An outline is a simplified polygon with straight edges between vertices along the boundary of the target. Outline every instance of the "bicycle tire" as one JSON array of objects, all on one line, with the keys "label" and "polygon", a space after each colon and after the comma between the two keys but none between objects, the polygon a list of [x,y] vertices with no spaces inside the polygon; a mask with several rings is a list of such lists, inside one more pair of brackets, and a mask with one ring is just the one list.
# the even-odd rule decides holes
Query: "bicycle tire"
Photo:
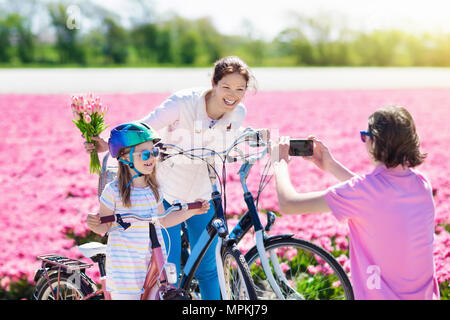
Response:
[{"label": "bicycle tire", "polygon": [[[331,254],[322,248],[310,242],[304,240],[293,238],[289,235],[284,236],[276,236],[265,240],[264,244],[267,252],[272,249],[277,255],[278,261],[282,263],[286,272],[282,270],[284,274],[284,281],[280,279],[273,273],[285,299],[323,300],[343,298],[347,300],[353,300],[354,296],[352,287],[349,278],[341,266]],[[246,253],[246,260],[252,272],[252,279],[255,284],[259,299],[276,299],[278,298],[273,291],[269,283],[264,279],[265,275],[264,271],[257,263],[259,255],[256,245]],[[305,264],[303,258],[299,257],[300,251],[308,253],[304,256],[309,256],[315,259],[316,255],[324,262],[313,263],[312,259]],[[322,275],[319,271],[314,275],[310,273],[309,264],[315,268],[321,267],[325,271]],[[323,288],[318,285],[329,283],[330,287]],[[325,278],[331,269],[333,273],[329,275],[329,279]],[[297,250],[297,256],[292,256],[295,252],[290,250]],[[271,267],[273,272],[273,265],[270,261]],[[341,291],[343,296],[338,296]],[[286,285],[286,279],[289,285]]]},{"label": "bicycle tire", "polygon": [[[90,294],[95,292],[97,290],[89,282],[85,280],[82,274],[78,272],[74,280],[74,274],[71,274],[61,271],[59,281],[59,300],[82,300]],[[52,291],[45,276],[40,277],[36,284],[33,296],[37,300],[55,300],[54,296],[56,296],[58,281],[58,274],[56,271],[49,274],[50,285],[52,286],[54,295],[51,295]],[[72,294],[68,296],[69,290],[72,290]]]},{"label": "bicycle tire", "polygon": [[[225,280],[225,284],[228,297],[222,297],[222,299],[235,300],[257,300],[258,298],[249,267],[245,259],[244,255],[240,252],[235,244],[231,246],[226,246],[222,254],[222,259],[224,267]],[[237,273],[230,268],[236,267]],[[239,277],[238,279],[234,279],[235,275]]]}]

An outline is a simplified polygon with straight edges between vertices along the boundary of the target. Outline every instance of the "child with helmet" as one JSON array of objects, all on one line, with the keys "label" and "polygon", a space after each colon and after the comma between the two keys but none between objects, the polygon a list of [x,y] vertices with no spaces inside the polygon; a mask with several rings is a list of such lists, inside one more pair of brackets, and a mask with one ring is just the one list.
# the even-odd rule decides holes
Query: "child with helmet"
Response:
[{"label": "child with helmet", "polygon": [[[136,300],[140,299],[151,256],[151,249],[148,222],[138,221],[134,222],[126,231],[116,223],[100,224],[100,217],[114,214],[131,213],[139,216],[148,217],[164,213],[163,198],[156,178],[156,159],[160,150],[154,145],[161,140],[152,129],[146,123],[126,123],[113,128],[108,142],[109,150],[112,157],[117,158],[119,167],[116,179],[105,186],[100,199],[100,209],[98,214],[88,216],[87,223],[90,229],[96,233],[101,234],[109,233],[108,238],[106,257],[106,271],[107,275],[106,290],[110,292],[113,300]],[[209,202],[200,199],[204,205],[200,209],[179,211],[171,214],[160,220],[162,226],[167,228],[178,224],[193,216],[206,213],[209,209]],[[157,228],[157,235],[163,249],[164,243],[161,230]]]}]

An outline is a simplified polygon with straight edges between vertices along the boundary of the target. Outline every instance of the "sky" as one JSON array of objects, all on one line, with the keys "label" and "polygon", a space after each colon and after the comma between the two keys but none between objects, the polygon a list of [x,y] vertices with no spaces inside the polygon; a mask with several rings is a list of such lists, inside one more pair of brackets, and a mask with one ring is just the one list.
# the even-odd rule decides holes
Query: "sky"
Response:
[{"label": "sky", "polygon": [[[369,31],[381,28],[398,28],[414,33],[429,31],[450,32],[450,0],[318,0],[219,0],[145,0],[152,4],[158,18],[164,17],[170,12],[174,12],[183,17],[193,19],[208,16],[212,18],[213,23],[220,32],[226,34],[241,34],[251,29],[254,36],[268,40],[273,39],[282,29],[295,25],[295,14],[302,14],[309,17],[323,16],[325,20],[329,17],[342,22],[351,29],[362,31]],[[117,11],[134,10],[129,2],[121,0],[100,1],[102,5]]]}]

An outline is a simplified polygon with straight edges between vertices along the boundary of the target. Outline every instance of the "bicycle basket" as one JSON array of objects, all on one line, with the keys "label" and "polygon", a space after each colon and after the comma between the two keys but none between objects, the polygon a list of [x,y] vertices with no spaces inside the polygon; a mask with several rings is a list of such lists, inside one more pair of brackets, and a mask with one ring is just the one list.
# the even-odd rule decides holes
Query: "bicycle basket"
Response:
[{"label": "bicycle basket", "polygon": [[115,165],[108,164],[109,156],[109,152],[107,152],[102,161],[102,169],[99,177],[98,188],[98,197],[99,199],[101,195],[105,186],[110,182],[114,180],[117,174],[118,167],[119,166]]}]

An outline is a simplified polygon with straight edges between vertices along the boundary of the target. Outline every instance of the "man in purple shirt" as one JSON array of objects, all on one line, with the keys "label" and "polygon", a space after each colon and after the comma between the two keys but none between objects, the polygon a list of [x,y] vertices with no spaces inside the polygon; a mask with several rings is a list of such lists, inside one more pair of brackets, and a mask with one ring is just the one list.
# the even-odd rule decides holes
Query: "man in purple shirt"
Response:
[{"label": "man in purple shirt", "polygon": [[321,169],[333,175],[342,182],[323,191],[300,194],[296,192],[291,183],[288,170],[289,154],[289,137],[281,137],[280,142],[272,147],[272,155],[279,154],[279,159],[273,160],[280,209],[283,213],[292,214],[315,212],[332,212],[338,220],[347,220],[349,227],[351,277],[356,299],[412,299],[416,300],[439,299],[439,289],[436,279],[433,255],[434,223],[435,210],[430,183],[422,174],[412,169],[422,163],[427,155],[419,151],[419,140],[412,117],[404,107],[387,107],[378,110],[368,118],[368,131],[360,131],[361,139],[365,144],[367,152],[375,169],[369,174],[358,176],[336,161],[324,143],[312,136],[309,137],[314,140],[314,155],[306,158]]}]

